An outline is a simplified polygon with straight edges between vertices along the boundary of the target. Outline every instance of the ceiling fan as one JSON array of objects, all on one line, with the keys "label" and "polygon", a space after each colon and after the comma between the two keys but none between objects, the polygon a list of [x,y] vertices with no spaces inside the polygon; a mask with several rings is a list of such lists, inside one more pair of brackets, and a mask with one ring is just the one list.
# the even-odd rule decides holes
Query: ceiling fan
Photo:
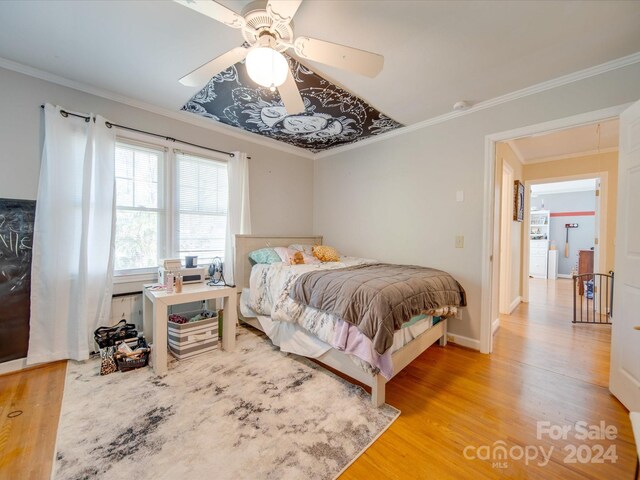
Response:
[{"label": "ceiling fan", "polygon": [[304,104],[286,59],[281,53],[292,48],[299,57],[339,68],[373,78],[381,71],[384,63],[384,57],[374,53],[326,41],[302,36],[293,39],[292,19],[303,0],[258,0],[247,5],[243,10],[241,15],[212,0],[173,0],[178,3],[233,28],[240,29],[248,47],[237,47],[211,60],[180,79],[180,83],[187,86],[203,86],[215,75],[246,58],[246,65],[249,76],[257,83],[275,92],[276,88],[289,115],[305,111]]}]

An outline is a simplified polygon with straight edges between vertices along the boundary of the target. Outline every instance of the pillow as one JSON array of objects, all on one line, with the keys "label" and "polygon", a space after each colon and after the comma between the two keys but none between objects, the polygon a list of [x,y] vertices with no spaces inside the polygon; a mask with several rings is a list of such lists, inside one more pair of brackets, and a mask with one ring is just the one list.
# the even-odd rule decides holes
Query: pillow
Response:
[{"label": "pillow", "polygon": [[[305,264],[317,264],[322,263],[312,255],[307,255],[301,251],[288,248],[284,247],[274,247],[273,249],[280,257],[285,264],[292,265],[304,263]],[[294,255],[299,252],[302,256],[302,263],[299,256],[294,262]]]},{"label": "pillow", "polygon": [[322,262],[337,262],[340,260],[340,256],[338,252],[335,248],[329,246],[322,245],[318,246],[314,246],[312,250],[313,254],[316,258]]},{"label": "pillow", "polygon": [[302,252],[308,255],[313,255],[313,249],[314,245],[308,244],[291,244],[293,245],[289,245],[289,249]]},{"label": "pillow", "polygon": [[277,255],[282,259],[280,260],[286,264],[291,264],[291,258],[295,252],[294,250],[289,249],[285,247],[274,247],[273,249]]},{"label": "pillow", "polygon": [[319,264],[322,262],[315,257],[316,256],[306,254],[306,253],[301,254],[303,255],[304,263],[307,264]]},{"label": "pillow", "polygon": [[282,262],[283,260],[276,252],[273,248],[264,248],[250,252],[248,256],[251,264],[253,265],[258,264],[268,264]]}]

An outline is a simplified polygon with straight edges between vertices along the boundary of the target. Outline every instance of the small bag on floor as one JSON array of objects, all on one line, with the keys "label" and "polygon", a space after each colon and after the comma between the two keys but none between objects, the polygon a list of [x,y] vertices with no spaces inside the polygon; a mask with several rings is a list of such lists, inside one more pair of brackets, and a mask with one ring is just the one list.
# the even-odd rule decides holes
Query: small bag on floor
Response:
[{"label": "small bag on floor", "polygon": [[108,347],[100,348],[101,363],[100,370],[100,375],[107,375],[116,371],[117,371],[117,367],[114,356],[116,348],[112,346]]},{"label": "small bag on floor", "polygon": [[94,337],[95,341],[101,349],[107,347],[111,347],[116,345],[122,341],[129,339],[136,339],[138,335],[135,324],[128,323],[124,318],[117,324],[110,327],[100,327],[94,331]]}]

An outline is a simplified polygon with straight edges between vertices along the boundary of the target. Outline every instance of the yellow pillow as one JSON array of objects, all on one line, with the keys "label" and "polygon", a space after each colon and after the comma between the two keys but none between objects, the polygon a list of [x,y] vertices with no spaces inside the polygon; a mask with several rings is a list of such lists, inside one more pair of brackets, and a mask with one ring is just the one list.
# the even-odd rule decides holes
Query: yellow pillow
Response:
[{"label": "yellow pillow", "polygon": [[328,246],[321,245],[319,246],[314,246],[312,250],[314,256],[319,260],[323,262],[337,262],[340,260],[340,256],[338,252],[335,248]]}]

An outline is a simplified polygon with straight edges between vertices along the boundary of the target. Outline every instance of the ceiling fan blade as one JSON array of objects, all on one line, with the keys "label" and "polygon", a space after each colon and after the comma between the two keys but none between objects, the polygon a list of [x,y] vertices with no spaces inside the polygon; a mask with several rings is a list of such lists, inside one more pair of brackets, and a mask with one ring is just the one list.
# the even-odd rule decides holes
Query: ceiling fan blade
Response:
[{"label": "ceiling fan blade", "polygon": [[269,0],[266,7],[267,12],[271,17],[271,18],[277,22],[286,24],[290,23],[293,17],[301,4],[302,0]]},{"label": "ceiling fan blade", "polygon": [[236,63],[242,61],[248,53],[248,49],[241,47],[236,47],[199,67],[179,80],[183,85],[193,87],[197,86],[202,87],[215,75],[225,70]]},{"label": "ceiling fan blade", "polygon": [[233,28],[242,28],[246,23],[244,18],[240,15],[220,4],[212,0],[173,0],[177,3],[209,17]]},{"label": "ceiling fan blade", "polygon": [[286,80],[282,85],[278,87],[278,92],[285,107],[288,114],[292,115],[304,112],[305,108],[302,98],[298,89],[297,84],[290,70],[289,71]]},{"label": "ceiling fan blade", "polygon": [[384,63],[384,57],[378,54],[322,40],[315,39],[307,37],[298,37],[293,44],[296,52],[300,57],[367,76],[372,78],[379,74],[383,67]]}]

